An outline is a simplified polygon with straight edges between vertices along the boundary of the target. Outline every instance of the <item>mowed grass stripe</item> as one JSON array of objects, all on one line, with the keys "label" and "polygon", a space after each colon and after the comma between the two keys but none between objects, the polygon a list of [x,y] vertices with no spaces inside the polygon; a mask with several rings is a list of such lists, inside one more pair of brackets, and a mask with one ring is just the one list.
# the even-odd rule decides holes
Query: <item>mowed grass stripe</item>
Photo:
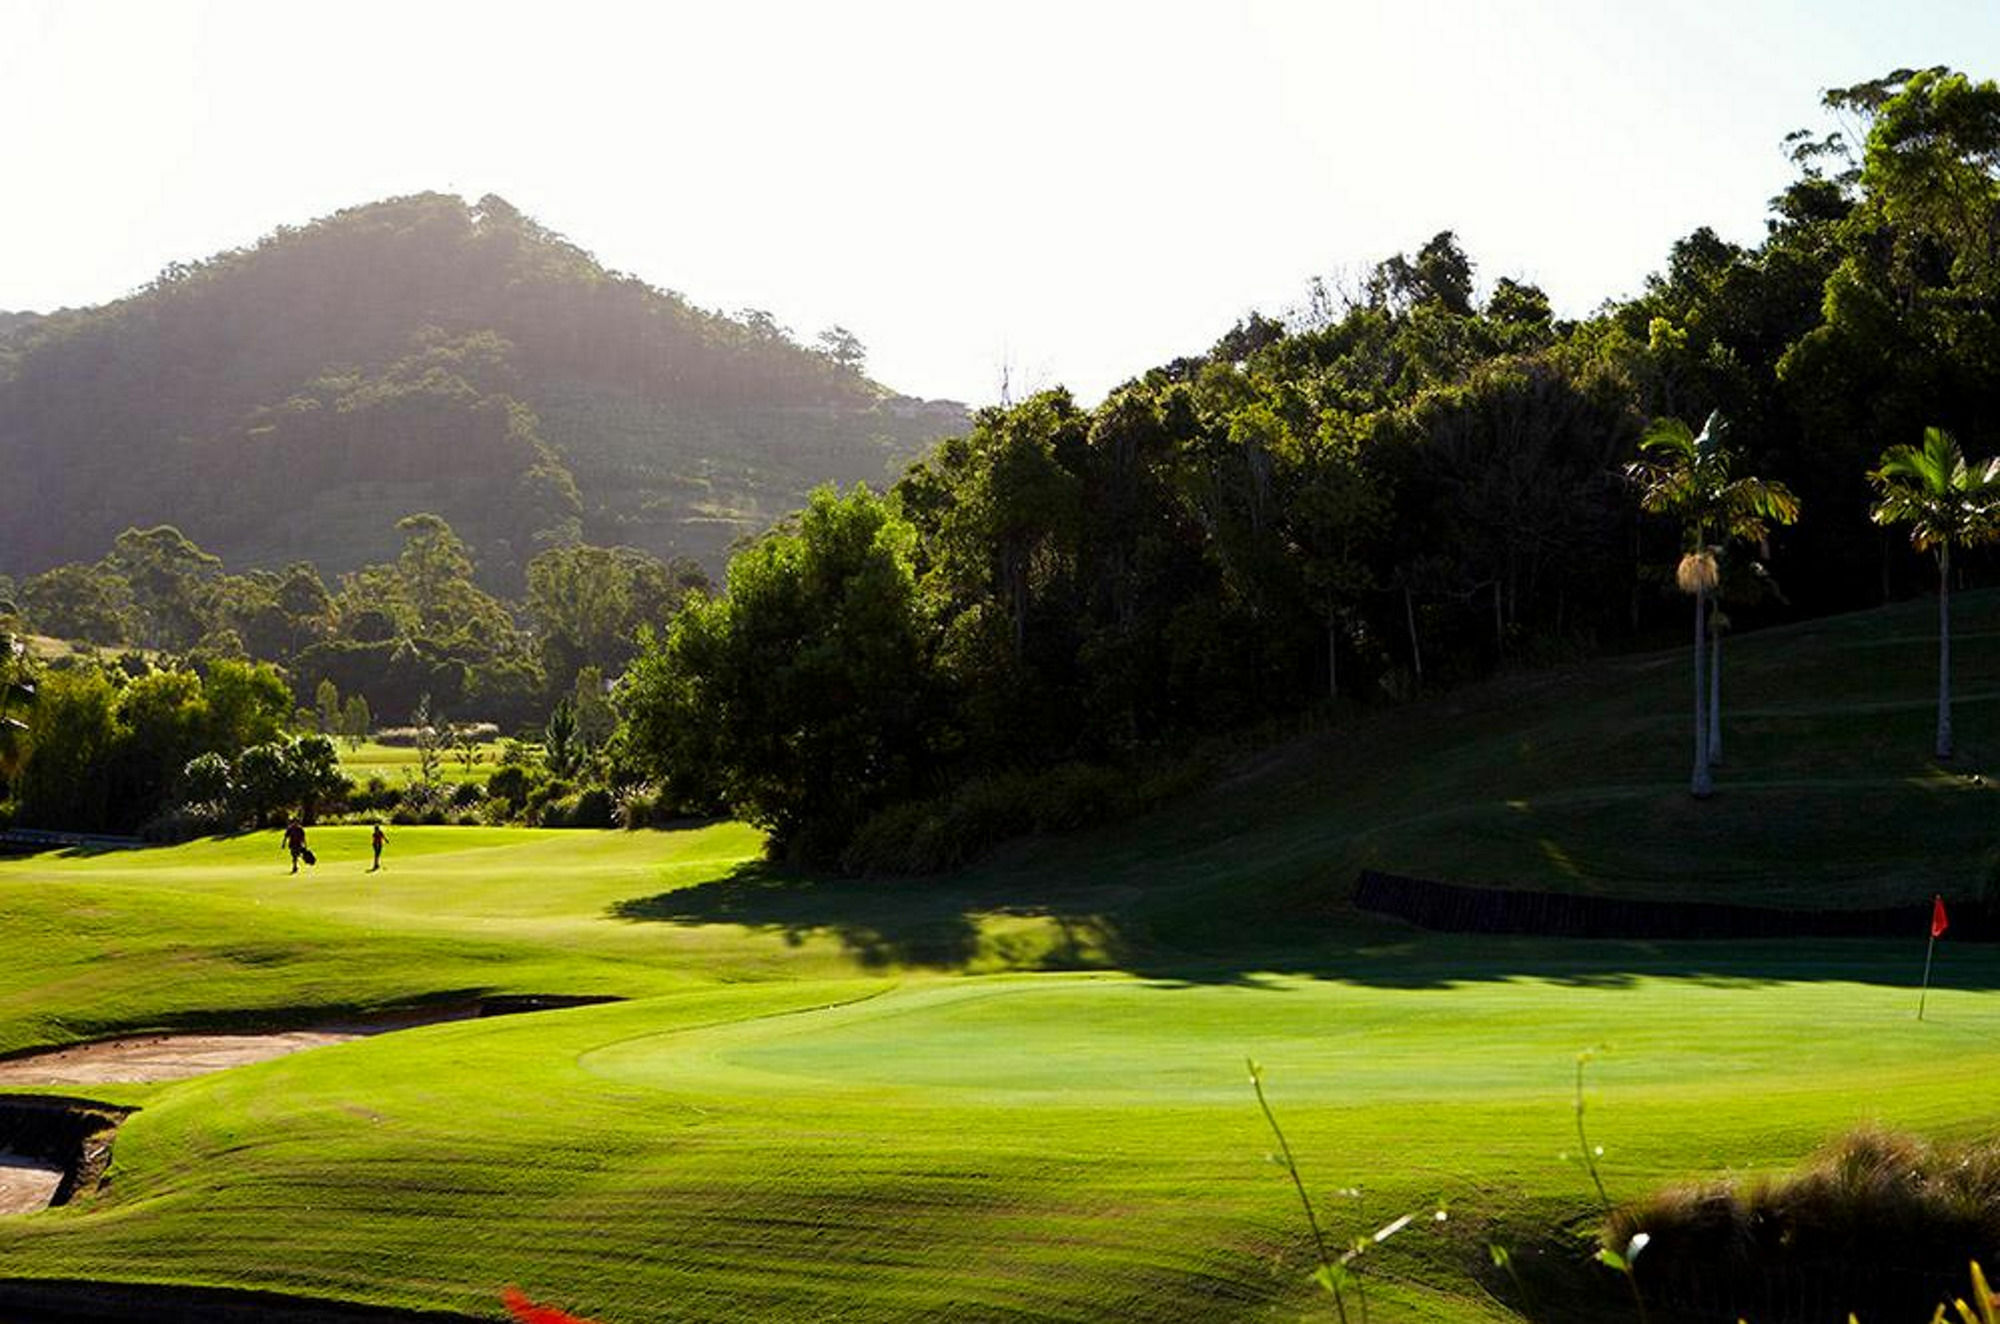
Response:
[{"label": "mowed grass stripe", "polygon": [[[804,878],[760,866],[758,833],[736,824],[668,834],[393,828],[384,872],[368,875],[365,829],[314,829],[321,867],[292,879],[273,832],[149,852],[0,863],[0,1050],[241,1015],[296,1024],[330,1012],[484,992],[603,993],[630,1003],[412,1031],[183,1083],[104,1091],[146,1105],[121,1136],[112,1185],[92,1202],[0,1225],[9,1272],[265,1286],[365,1300],[490,1312],[506,1281],[616,1324],[672,1319],[1150,1319],[1290,1317],[1313,1308],[1303,1226],[1249,1092],[1242,1059],[1258,1057],[1314,1192],[1342,1237],[1444,1201],[1453,1215],[1374,1252],[1375,1318],[1471,1321],[1505,1317],[1471,1282],[1489,1239],[1522,1241],[1590,1218],[1595,1198],[1573,1159],[1575,1054],[1601,1045],[1587,1077],[1588,1123],[1615,1196],[1670,1179],[1783,1165],[1856,1120],[1969,1136],[1989,1122],[2000,959],[1946,938],[1926,1023],[1913,1020],[1923,934],[1870,943],[1715,944],[1565,943],[1427,936],[1345,910],[1346,887],[1363,864],[1444,878],[1744,902],[1855,906],[1975,892],[1991,865],[1990,704],[1966,704],[1951,768],[1927,760],[1933,658],[1922,604],[1731,640],[1725,674],[1727,761],[1709,805],[1684,797],[1686,668],[1680,652],[1500,681],[1409,708],[1354,717],[1147,821],[1014,846],[964,876],[896,882]],[[1960,598],[1960,684],[1969,696],[2000,686],[2000,596]]]},{"label": "mowed grass stripe", "polygon": [[[506,1021],[449,1025],[330,1049],[164,1090],[126,1129],[109,1199],[16,1224],[0,1236],[12,1263],[170,1280],[268,1274],[277,1247],[298,1245],[277,1272],[287,1288],[414,1303],[448,1283],[447,1303],[476,1309],[480,1281],[531,1281],[618,1319],[898,1317],[953,1309],[1040,1318],[1174,1318],[1195,1280],[1237,1305],[1295,1294],[1299,1230],[1242,1075],[1242,1054],[1260,1051],[1301,1161],[1337,1219],[1449,1205],[1486,1223],[1545,1202],[1581,1201],[1569,1093],[1578,1041],[1617,1031],[1587,1080],[1592,1138],[1606,1146],[1606,1179],[1629,1189],[1690,1168],[1761,1167],[1861,1118],[1947,1127],[1977,1115],[1994,1067],[2000,1004],[1987,992],[1942,991],[1921,1027],[1904,991],[1877,985],[1647,978],[1594,988],[1543,980],[1491,980],[1432,990],[1279,979],[1263,987],[1167,987],[1100,977],[1038,977],[977,984],[761,984]],[[1143,1019],[1180,1057],[1107,1061],[1098,1086],[1078,1089],[1076,1068]],[[1427,1254],[1389,1247],[1382,1261],[1397,1273],[1445,1285],[1450,1275]],[[989,1018],[1008,1033],[967,1033],[966,1017]],[[1367,1192],[1359,1212],[1331,1192],[1355,1185]]]}]

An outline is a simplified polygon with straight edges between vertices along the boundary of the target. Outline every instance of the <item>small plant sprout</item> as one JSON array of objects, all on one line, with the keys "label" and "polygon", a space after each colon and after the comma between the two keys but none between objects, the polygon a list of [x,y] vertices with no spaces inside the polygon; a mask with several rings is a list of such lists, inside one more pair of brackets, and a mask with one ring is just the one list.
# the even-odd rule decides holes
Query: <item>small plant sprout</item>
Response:
[{"label": "small plant sprout", "polygon": [[1574,1113],[1580,1160],[1590,1177],[1600,1200],[1607,1212],[1611,1210],[1613,1205],[1601,1177],[1597,1160],[1604,1156],[1603,1146],[1594,1146],[1588,1139],[1585,1124],[1585,1110],[1584,1080],[1586,1068],[1600,1050],[1592,1047],[1577,1053],[1574,1100]]},{"label": "small plant sprout", "polygon": [[1647,1320],[1647,1313],[1636,1281],[1634,1266],[1638,1256],[1650,1241],[1649,1233],[1639,1232],[1630,1239],[1622,1252],[1607,1247],[1599,1250],[1595,1258],[1601,1263],[1623,1275],[1631,1291],[1636,1311],[1642,1324]]},{"label": "small plant sprout", "polygon": [[[1969,1305],[1963,1298],[1952,1302],[1960,1324],[2000,1324],[2000,1300],[1991,1289],[1979,1263],[1975,1261],[1969,1266],[1973,1287],[1974,1304]],[[1940,1305],[1934,1314],[1932,1324],[1948,1324],[1944,1306]]]},{"label": "small plant sprout", "polygon": [[1252,1059],[1246,1059],[1246,1064],[1258,1103],[1279,1147],[1279,1153],[1271,1156],[1272,1161],[1285,1169],[1292,1182],[1313,1235],[1316,1259],[1315,1280],[1334,1297],[1337,1313],[1343,1324],[1347,1321],[1343,1288],[1348,1276],[1344,1266],[1336,1264],[1329,1252],[1326,1239],[1286,1138],[1265,1095],[1262,1068]]},{"label": "small plant sprout", "polygon": [[[1600,1050],[1602,1046],[1584,1050],[1577,1054],[1573,1105],[1580,1160],[1586,1170],[1607,1213],[1612,1212],[1614,1207],[1603,1182],[1597,1161],[1605,1154],[1602,1146],[1592,1144],[1586,1131],[1584,1081],[1586,1068]],[[1598,1250],[1595,1259],[1623,1275],[1631,1292],[1639,1320],[1644,1324],[1647,1314],[1634,1274],[1633,1265],[1650,1240],[1648,1232],[1640,1231],[1632,1236],[1621,1251],[1606,1247]]]},{"label": "small plant sprout", "polygon": [[[1287,1171],[1313,1233],[1316,1261],[1313,1279],[1334,1299],[1338,1319],[1347,1324],[1346,1295],[1350,1289],[1355,1296],[1361,1321],[1365,1324],[1368,1318],[1367,1298],[1358,1273],[1358,1261],[1369,1249],[1382,1244],[1420,1220],[1420,1214],[1404,1214],[1368,1234],[1356,1236],[1337,1259],[1331,1255],[1325,1235],[1285,1135],[1264,1092],[1262,1069],[1254,1060],[1245,1060],[1260,1108],[1279,1146],[1279,1152],[1269,1156],[1272,1162]],[[1345,1187],[1335,1194],[1359,1202],[1364,1194],[1360,1187]],[[1425,1220],[1438,1225],[1448,1220],[1448,1211],[1439,1207]]]}]

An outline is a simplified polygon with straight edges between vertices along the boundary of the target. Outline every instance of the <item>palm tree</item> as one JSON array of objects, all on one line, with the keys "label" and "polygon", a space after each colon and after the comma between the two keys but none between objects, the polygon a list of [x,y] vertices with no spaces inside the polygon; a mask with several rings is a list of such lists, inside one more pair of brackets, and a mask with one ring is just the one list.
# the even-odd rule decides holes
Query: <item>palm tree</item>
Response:
[{"label": "palm tree", "polygon": [[1720,554],[1731,539],[1764,540],[1771,524],[1788,525],[1798,518],[1799,502],[1783,484],[1733,473],[1736,457],[1726,445],[1727,423],[1719,411],[1711,413],[1698,435],[1679,419],[1659,418],[1647,430],[1639,446],[1646,457],[1627,467],[1628,476],[1639,485],[1643,510],[1673,516],[1681,521],[1686,549],[1676,569],[1676,583],[1695,599],[1694,645],[1695,661],[1695,760],[1690,792],[1700,799],[1712,793],[1710,708],[1719,705],[1719,693],[1711,697],[1703,659],[1710,645],[1707,619],[1709,598],[1720,582]]},{"label": "palm tree", "polygon": [[1879,468],[1869,475],[1882,495],[1871,511],[1876,524],[1910,524],[1912,545],[1919,551],[1935,550],[1939,571],[1939,687],[1935,753],[1938,759],[1949,759],[1953,754],[1950,706],[1950,628],[1949,605],[1950,555],[1953,545],[1971,546],[2000,536],[2000,458],[1969,464],[1952,434],[1938,427],[1926,427],[1922,449],[1901,444],[1884,450]]}]

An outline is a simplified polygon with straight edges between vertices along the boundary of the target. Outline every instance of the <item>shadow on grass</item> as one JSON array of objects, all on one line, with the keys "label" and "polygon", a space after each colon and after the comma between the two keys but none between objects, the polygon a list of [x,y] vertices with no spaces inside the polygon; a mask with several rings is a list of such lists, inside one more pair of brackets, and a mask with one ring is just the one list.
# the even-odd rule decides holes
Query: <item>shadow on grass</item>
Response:
[{"label": "shadow on grass", "polygon": [[[1132,887],[1078,885],[1026,888],[1018,871],[1000,878],[858,879],[825,876],[753,861],[714,881],[614,904],[610,915],[631,922],[685,925],[730,924],[780,936],[791,945],[831,936],[864,968],[1106,970],[1133,974],[1161,988],[1224,985],[1283,992],[1286,978],[1309,978],[1415,991],[1521,978],[1581,989],[1617,989],[1655,978],[1743,989],[1797,982],[1843,982],[1914,987],[1923,963],[1924,934],[1905,941],[1838,939],[1715,941],[1588,940],[1428,933],[1347,908],[1345,886],[1307,906],[1268,897],[1232,906],[1157,907]],[[1931,978],[1934,990],[2000,988],[2000,949],[1941,943]]]},{"label": "shadow on grass", "polygon": [[800,945],[815,934],[832,933],[865,968],[882,969],[900,965],[942,968],[963,967],[979,953],[979,925],[962,909],[925,896],[921,884],[823,878],[761,862],[741,864],[720,880],[615,904],[610,912],[619,919],[692,925],[735,924],[759,931],[781,933],[788,945]]}]

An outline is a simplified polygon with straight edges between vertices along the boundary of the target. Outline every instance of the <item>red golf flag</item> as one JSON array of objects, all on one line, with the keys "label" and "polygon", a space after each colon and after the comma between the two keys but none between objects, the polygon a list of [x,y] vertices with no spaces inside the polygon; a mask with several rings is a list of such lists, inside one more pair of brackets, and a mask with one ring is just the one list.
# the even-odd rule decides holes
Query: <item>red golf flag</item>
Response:
[{"label": "red golf flag", "polygon": [[1942,936],[1948,928],[1948,920],[1945,906],[1940,895],[1935,897],[1930,932],[1933,939]]}]

